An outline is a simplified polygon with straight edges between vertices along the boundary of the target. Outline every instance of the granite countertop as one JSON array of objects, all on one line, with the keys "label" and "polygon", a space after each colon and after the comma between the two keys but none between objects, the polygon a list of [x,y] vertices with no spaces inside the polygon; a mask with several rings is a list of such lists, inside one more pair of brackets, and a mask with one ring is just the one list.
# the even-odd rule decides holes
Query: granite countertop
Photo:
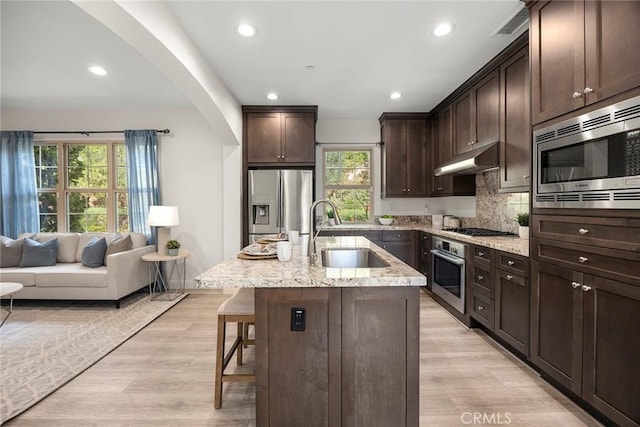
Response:
[{"label": "granite countertop", "polygon": [[390,267],[376,268],[327,268],[320,266],[310,267],[306,253],[306,240],[301,238],[301,243],[293,246],[293,254],[290,261],[282,262],[276,259],[262,260],[245,260],[235,257],[224,260],[195,278],[196,288],[255,287],[377,287],[400,286],[426,286],[426,279],[423,275],[362,236],[344,236],[342,237],[320,237],[316,240],[318,256],[322,248],[334,248],[338,247],[351,248],[355,247],[368,248],[389,263]]},{"label": "granite countertop", "polygon": [[428,225],[393,225],[386,226],[375,224],[343,224],[323,228],[323,232],[329,233],[334,230],[414,230],[426,232],[434,235],[448,238],[458,241],[491,248],[506,252],[529,257],[529,240],[521,239],[517,236],[469,236],[448,231]]}]

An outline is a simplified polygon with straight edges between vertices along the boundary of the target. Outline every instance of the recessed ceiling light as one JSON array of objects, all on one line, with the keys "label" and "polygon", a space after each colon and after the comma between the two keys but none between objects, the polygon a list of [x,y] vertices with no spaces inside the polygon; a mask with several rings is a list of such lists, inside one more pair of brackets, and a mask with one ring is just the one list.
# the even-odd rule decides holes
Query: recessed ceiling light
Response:
[{"label": "recessed ceiling light", "polygon": [[452,31],[452,27],[453,28],[451,24],[446,22],[444,22],[439,24],[434,28],[433,33],[435,36],[440,37],[444,36],[448,34]]},{"label": "recessed ceiling light", "polygon": [[87,69],[92,73],[96,75],[103,76],[104,76],[108,74],[106,70],[103,68],[99,66],[91,66]]},{"label": "recessed ceiling light", "polygon": [[402,97],[402,94],[399,92],[394,92],[389,95],[389,97],[392,99],[398,99]]},{"label": "recessed ceiling light", "polygon": [[276,100],[280,97],[277,94],[272,92],[272,93],[267,94],[266,98],[267,97],[270,100]]},{"label": "recessed ceiling light", "polygon": [[254,35],[256,31],[254,27],[248,24],[243,24],[238,27],[238,32],[242,35],[246,37],[250,37]]}]

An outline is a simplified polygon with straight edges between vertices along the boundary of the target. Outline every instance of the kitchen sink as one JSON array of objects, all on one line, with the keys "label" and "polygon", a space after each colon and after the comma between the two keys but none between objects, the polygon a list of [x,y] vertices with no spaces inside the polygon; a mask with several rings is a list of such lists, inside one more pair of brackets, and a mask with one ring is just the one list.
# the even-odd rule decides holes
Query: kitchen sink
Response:
[{"label": "kitchen sink", "polygon": [[330,248],[321,250],[321,261],[323,267],[338,268],[383,268],[391,265],[367,248]]}]

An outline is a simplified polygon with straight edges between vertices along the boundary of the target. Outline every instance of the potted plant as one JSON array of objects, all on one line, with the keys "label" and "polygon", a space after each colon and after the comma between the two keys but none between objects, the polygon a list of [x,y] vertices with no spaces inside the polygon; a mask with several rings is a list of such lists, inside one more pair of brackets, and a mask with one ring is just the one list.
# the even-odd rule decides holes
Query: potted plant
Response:
[{"label": "potted plant", "polygon": [[330,225],[335,225],[335,216],[334,212],[332,208],[328,208],[327,211],[327,215],[328,221]]},{"label": "potted plant", "polygon": [[168,250],[168,255],[171,256],[177,256],[179,251],[179,249],[181,246],[180,242],[176,240],[169,240],[166,245],[166,246]]},{"label": "potted plant", "polygon": [[519,228],[518,233],[521,239],[529,239],[529,213],[518,213],[516,216],[516,220],[519,224]]},{"label": "potted plant", "polygon": [[393,222],[393,216],[388,214],[387,214],[380,216],[378,220],[383,225],[391,225]]}]

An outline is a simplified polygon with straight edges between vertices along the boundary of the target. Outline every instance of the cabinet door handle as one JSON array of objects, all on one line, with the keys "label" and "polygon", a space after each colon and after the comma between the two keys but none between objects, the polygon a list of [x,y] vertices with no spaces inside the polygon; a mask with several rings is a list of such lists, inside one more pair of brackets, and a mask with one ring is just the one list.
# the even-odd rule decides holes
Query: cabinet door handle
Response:
[{"label": "cabinet door handle", "polygon": [[508,260],[507,263],[509,266],[513,266],[515,263],[514,261],[510,260]]},{"label": "cabinet door handle", "polygon": [[589,87],[585,87],[584,92],[583,90],[584,94],[592,93],[594,91],[593,89]]},{"label": "cabinet door handle", "polygon": [[590,231],[587,229],[581,228],[577,231],[582,235],[584,235],[588,233]]},{"label": "cabinet door handle", "polygon": [[587,292],[591,290],[592,289],[591,287],[586,285],[582,285],[582,290],[585,292]]},{"label": "cabinet door handle", "polygon": [[439,187],[438,186],[437,191],[442,191],[443,189],[443,187]]},{"label": "cabinet door handle", "polygon": [[572,98],[575,99],[582,97],[582,93],[576,91],[572,94]]},{"label": "cabinet door handle", "polygon": [[580,283],[573,281],[571,282],[571,286],[575,289],[580,287],[581,285]]},{"label": "cabinet door handle", "polygon": [[588,258],[583,256],[579,256],[581,257],[578,257],[578,261],[581,263],[586,263],[584,262],[588,261]]},{"label": "cabinet door handle", "polygon": [[513,276],[509,274],[507,276],[506,274],[506,278],[509,280],[512,280],[513,278]]}]

